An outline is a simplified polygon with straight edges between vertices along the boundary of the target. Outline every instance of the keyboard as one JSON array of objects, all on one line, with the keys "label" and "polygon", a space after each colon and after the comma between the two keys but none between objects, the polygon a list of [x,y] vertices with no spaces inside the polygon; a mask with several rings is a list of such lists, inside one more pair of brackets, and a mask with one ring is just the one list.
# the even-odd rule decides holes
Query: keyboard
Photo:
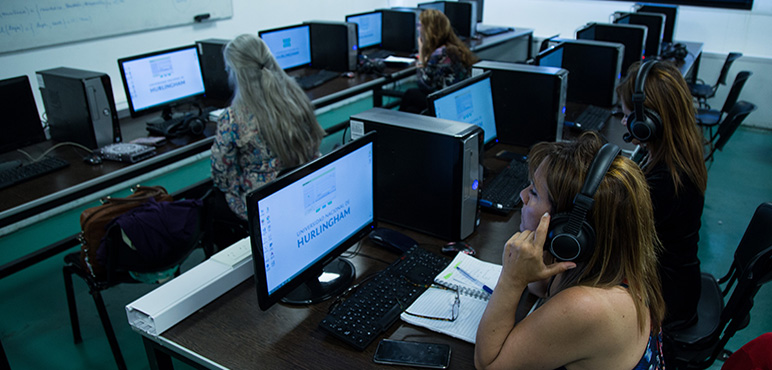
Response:
[{"label": "keyboard", "polygon": [[599,131],[604,127],[607,120],[611,117],[612,113],[610,110],[592,105],[590,105],[585,108],[574,121],[574,127],[575,127],[582,131],[588,131],[592,130]]},{"label": "keyboard", "polygon": [[47,156],[37,161],[0,171],[0,189],[6,188],[19,183],[44,175],[69,166],[69,164],[66,160],[53,156]]},{"label": "keyboard", "polygon": [[315,73],[310,75],[300,77],[296,77],[296,80],[301,87],[305,90],[308,90],[319,86],[331,80],[340,76],[340,73],[326,70],[320,70]]},{"label": "keyboard", "polygon": [[485,36],[491,36],[511,31],[514,29],[510,27],[490,26],[485,26],[478,24],[477,27],[476,32]]},{"label": "keyboard", "polygon": [[384,59],[388,57],[393,54],[392,52],[387,50],[381,49],[377,49],[372,51],[364,53],[367,58],[372,59]]},{"label": "keyboard", "polygon": [[497,213],[506,214],[520,203],[520,192],[529,185],[527,162],[520,159],[514,159],[498,174],[491,180],[484,182],[481,195],[480,204],[483,210],[488,210]]},{"label": "keyboard", "polygon": [[319,325],[324,330],[353,348],[363,350],[382,333],[389,329],[399,316],[426,288],[412,284],[431,285],[433,280],[451,261],[447,258],[430,252],[415,245],[384,270],[357,288],[352,295],[333,308]]}]

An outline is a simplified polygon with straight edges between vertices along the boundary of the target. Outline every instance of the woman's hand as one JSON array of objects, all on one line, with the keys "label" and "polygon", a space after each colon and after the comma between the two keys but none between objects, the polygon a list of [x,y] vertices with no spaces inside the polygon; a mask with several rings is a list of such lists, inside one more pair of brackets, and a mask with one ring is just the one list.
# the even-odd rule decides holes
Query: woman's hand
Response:
[{"label": "woman's hand", "polygon": [[550,215],[546,212],[541,218],[538,226],[535,231],[526,230],[515,234],[507,241],[502,258],[504,272],[501,275],[520,287],[532,282],[546,279],[577,266],[572,262],[563,262],[546,265],[543,259],[544,247],[549,227]]}]

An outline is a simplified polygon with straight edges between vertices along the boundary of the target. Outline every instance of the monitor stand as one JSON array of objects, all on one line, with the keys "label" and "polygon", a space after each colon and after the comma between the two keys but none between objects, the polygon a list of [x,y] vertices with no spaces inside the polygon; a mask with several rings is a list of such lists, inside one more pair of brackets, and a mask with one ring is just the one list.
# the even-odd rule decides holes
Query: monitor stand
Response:
[{"label": "monitor stand", "polygon": [[319,276],[310,279],[288,294],[281,301],[284,303],[301,305],[305,305],[317,303],[327,300],[338,295],[351,285],[355,276],[355,269],[352,263],[346,259],[339,257],[324,266],[323,271]]}]

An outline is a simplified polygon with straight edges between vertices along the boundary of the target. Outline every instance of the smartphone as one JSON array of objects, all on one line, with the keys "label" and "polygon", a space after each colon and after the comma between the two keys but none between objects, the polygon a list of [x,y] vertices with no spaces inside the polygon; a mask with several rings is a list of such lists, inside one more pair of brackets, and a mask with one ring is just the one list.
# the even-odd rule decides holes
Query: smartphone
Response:
[{"label": "smartphone", "polygon": [[431,368],[438,369],[445,369],[449,366],[451,350],[450,346],[446,344],[415,342],[384,339],[380,341],[372,361],[381,364],[406,365],[410,366]]}]

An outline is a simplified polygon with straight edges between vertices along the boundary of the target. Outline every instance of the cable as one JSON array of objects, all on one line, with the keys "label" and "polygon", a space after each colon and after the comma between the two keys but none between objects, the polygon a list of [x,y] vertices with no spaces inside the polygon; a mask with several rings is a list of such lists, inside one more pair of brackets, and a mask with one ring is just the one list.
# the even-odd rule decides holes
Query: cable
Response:
[{"label": "cable", "polygon": [[33,158],[30,154],[25,151],[21,149],[17,149],[17,153],[18,152],[24,155],[32,162],[36,162],[42,159],[52,151],[60,147],[65,146],[74,146],[87,151],[89,153],[93,153],[93,150],[83,145],[73,142],[63,142],[55,145],[50,148],[42,153],[39,157]]}]

